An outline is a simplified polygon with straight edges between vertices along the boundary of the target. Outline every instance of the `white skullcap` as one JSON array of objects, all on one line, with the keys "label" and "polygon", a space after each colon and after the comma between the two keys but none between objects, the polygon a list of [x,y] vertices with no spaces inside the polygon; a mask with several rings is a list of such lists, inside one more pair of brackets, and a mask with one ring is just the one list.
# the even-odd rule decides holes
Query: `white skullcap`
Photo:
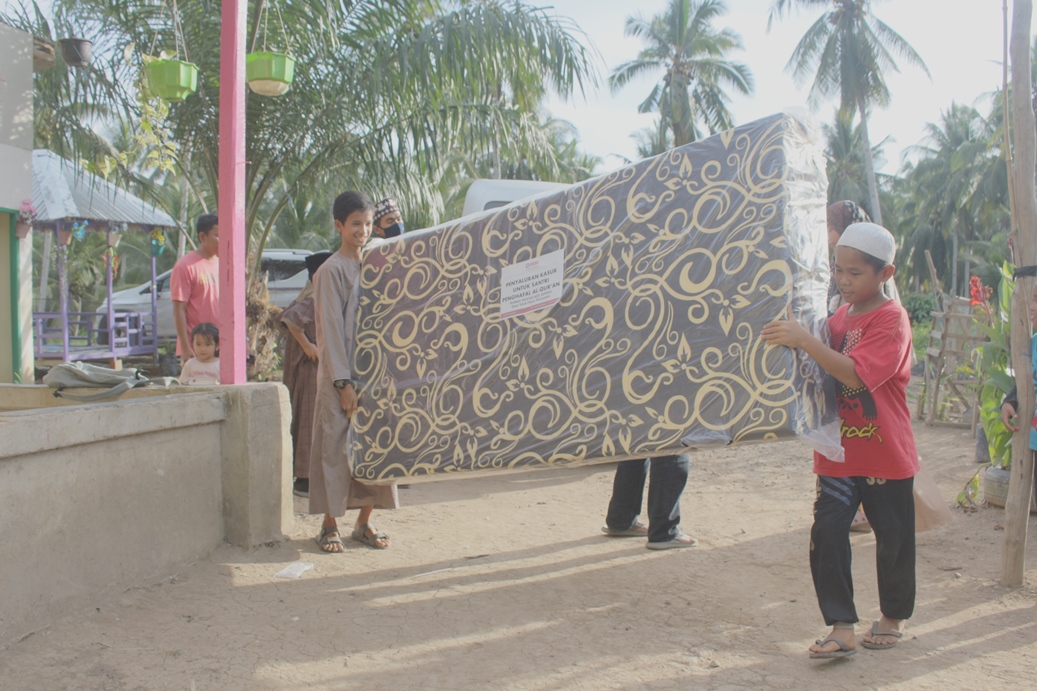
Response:
[{"label": "white skullcap", "polygon": [[867,222],[849,224],[845,229],[837,242],[837,246],[850,247],[877,258],[891,265],[895,258],[896,249],[895,240],[889,231],[878,224]]}]

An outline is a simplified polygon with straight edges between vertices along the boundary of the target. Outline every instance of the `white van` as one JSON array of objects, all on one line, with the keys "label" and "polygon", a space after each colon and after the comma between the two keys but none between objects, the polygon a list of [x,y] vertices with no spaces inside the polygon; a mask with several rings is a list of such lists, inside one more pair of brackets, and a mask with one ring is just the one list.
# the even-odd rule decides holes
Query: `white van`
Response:
[{"label": "white van", "polygon": [[517,201],[522,201],[545,194],[568,188],[570,184],[565,183],[523,180],[480,179],[473,182],[466,193],[462,216],[467,216],[471,214],[502,207]]}]

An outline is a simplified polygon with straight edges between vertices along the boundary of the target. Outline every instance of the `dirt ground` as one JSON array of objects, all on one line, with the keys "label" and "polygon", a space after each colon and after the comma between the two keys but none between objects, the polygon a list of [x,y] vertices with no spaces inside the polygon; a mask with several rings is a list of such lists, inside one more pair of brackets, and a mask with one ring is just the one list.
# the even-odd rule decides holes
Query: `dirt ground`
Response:
[{"label": "dirt ground", "polygon": [[[168,579],[68,613],[67,618],[0,651],[0,687],[13,689],[554,689],[1033,688],[1037,647],[1037,535],[1030,539],[1026,587],[1011,590],[1000,586],[1003,510],[955,511],[953,524],[918,536],[918,603],[903,643],[891,651],[862,651],[848,660],[809,661],[805,649],[823,630],[806,562],[813,487],[808,451],[800,441],[698,452],[682,503],[683,527],[702,541],[696,549],[650,552],[641,540],[608,538],[599,532],[611,487],[612,465],[415,485],[401,491],[401,510],[375,513],[378,525],[393,536],[393,548],[378,552],[348,541],[345,555],[320,555],[313,540],[318,521],[302,513],[290,540],[250,551],[226,546]],[[949,502],[975,471],[974,442],[966,432],[915,425],[921,455]],[[878,616],[872,535],[853,536],[860,634]],[[274,578],[275,573],[296,560],[315,564],[297,580]]]}]

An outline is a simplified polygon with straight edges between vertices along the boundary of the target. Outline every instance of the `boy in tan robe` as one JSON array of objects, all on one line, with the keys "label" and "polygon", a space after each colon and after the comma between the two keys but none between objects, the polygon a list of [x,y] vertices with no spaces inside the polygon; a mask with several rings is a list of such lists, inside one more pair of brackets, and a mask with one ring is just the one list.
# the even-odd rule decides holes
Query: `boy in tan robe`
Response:
[{"label": "boy in tan robe", "polygon": [[314,286],[317,346],[319,351],[317,389],[310,463],[309,512],[325,514],[321,532],[317,539],[323,551],[333,553],[344,551],[336,519],[351,509],[359,509],[359,515],[351,535],[356,540],[378,549],[389,547],[389,538],[370,523],[374,508],[398,508],[397,486],[374,486],[361,484],[353,479],[346,451],[346,438],[351,418],[358,405],[358,384],[353,378],[352,368],[355,336],[355,322],[359,296],[361,250],[371,234],[373,218],[373,204],[367,196],[351,190],[336,197],[333,208],[334,225],[342,240],[340,249],[325,261],[314,277]]}]

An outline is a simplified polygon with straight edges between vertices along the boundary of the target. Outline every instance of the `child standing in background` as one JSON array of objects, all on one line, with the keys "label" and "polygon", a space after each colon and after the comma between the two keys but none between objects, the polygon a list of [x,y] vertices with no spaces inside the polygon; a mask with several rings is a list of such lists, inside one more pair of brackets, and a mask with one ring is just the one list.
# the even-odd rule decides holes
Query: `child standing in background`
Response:
[{"label": "child standing in background", "polygon": [[191,343],[194,354],[184,365],[179,379],[181,383],[186,385],[213,386],[220,384],[219,341],[219,331],[215,324],[204,322],[195,326],[191,332]]},{"label": "child standing in background", "polygon": [[816,452],[814,459],[817,488],[810,544],[810,565],[820,610],[831,632],[809,648],[810,658],[836,658],[856,654],[858,642],[853,626],[859,621],[854,605],[849,530],[858,506],[862,504],[875,533],[880,616],[860,642],[866,648],[885,651],[900,641],[905,620],[912,616],[915,602],[915,526],[913,482],[919,467],[906,394],[911,365],[912,337],[907,313],[899,303],[883,294],[882,287],[894,275],[895,242],[889,231],[871,222],[848,225],[836,246],[835,273],[839,292],[845,303],[830,317],[831,348],[791,318],[768,323],[761,335],[768,343],[802,349],[840,383],[837,400],[845,462],[835,462]]}]

